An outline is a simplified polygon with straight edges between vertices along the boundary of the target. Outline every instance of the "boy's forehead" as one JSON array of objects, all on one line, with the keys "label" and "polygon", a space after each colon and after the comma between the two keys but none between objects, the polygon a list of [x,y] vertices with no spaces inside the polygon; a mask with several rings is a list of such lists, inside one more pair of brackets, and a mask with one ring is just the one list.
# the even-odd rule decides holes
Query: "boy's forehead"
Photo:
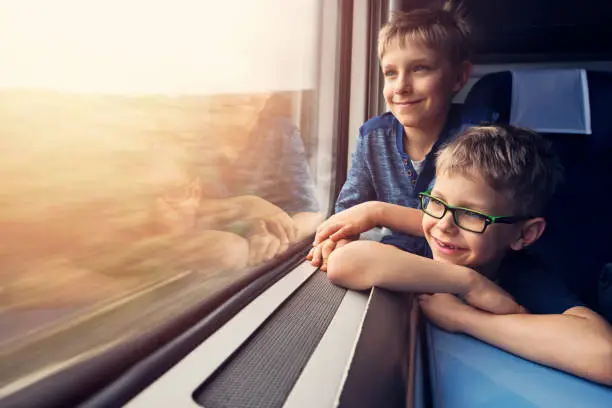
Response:
[{"label": "boy's forehead", "polygon": [[477,171],[471,170],[463,172],[437,172],[432,190],[436,195],[440,195],[452,205],[465,207],[486,212],[501,212],[505,213],[511,209],[512,205],[509,201],[507,196],[493,189]]},{"label": "boy's forehead", "polygon": [[486,185],[483,177],[478,171],[471,169],[467,169],[464,171],[450,171],[447,169],[443,169],[437,168],[433,184],[437,189],[456,190],[451,186],[458,184],[462,184],[469,183],[479,187],[483,184]]},{"label": "boy's forehead", "polygon": [[382,46],[381,59],[381,63],[384,63],[385,58],[390,53],[394,53],[400,51],[404,58],[419,59],[437,59],[441,58],[445,55],[442,50],[434,46],[423,39],[415,38],[412,36],[404,36],[398,35],[386,41]]}]

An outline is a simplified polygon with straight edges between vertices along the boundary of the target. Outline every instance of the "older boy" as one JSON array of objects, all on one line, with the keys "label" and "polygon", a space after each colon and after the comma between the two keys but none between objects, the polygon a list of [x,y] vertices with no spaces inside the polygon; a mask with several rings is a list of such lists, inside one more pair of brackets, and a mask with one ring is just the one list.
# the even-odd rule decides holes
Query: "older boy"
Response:
[{"label": "older boy", "polygon": [[[452,139],[465,127],[485,121],[492,121],[496,119],[492,112],[469,112],[451,104],[453,97],[465,84],[471,72],[469,37],[469,28],[465,20],[456,12],[446,9],[422,9],[404,13],[397,13],[382,29],[379,36],[378,53],[384,80],[383,94],[390,111],[366,122],[360,129],[350,171],[336,203],[336,214],[365,201],[375,200],[418,209],[417,193],[426,190],[431,184],[435,171],[433,157],[440,144]],[[383,241],[413,253],[426,254],[428,249],[421,233],[417,238],[396,231],[390,236],[385,237]],[[323,261],[322,269],[326,270],[325,259],[337,244],[333,241],[327,241],[316,245],[307,257],[316,267]],[[337,246],[343,246],[349,240],[342,240]]]},{"label": "older boy", "polygon": [[[544,231],[546,223],[542,215],[559,179],[559,164],[546,142],[535,132],[510,126],[484,126],[469,129],[438,153],[435,185],[431,191],[420,194],[423,212],[422,229],[433,254],[434,261],[401,251],[389,245],[364,241],[355,242],[333,252],[329,260],[329,277],[334,283],[354,289],[363,289],[376,286],[403,291],[437,293],[432,295],[421,295],[420,303],[426,315],[434,322],[447,330],[463,332],[528,359],[612,386],[612,328],[606,321],[575,298],[562,282],[543,272],[521,250],[536,241]],[[389,215],[399,218],[412,216],[404,208],[382,203],[374,203],[354,212],[366,211],[368,223],[385,225]],[[532,313],[490,314],[480,308],[495,312],[513,305],[498,303],[508,301],[489,279],[496,281]],[[357,225],[360,219],[358,215],[349,225]],[[466,304],[451,294],[462,296]]]}]

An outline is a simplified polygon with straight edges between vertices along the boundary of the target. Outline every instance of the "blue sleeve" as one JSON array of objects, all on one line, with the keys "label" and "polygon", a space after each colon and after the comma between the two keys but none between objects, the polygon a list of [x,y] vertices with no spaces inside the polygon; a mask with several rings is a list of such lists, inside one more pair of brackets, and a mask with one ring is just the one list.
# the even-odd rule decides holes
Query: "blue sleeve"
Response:
[{"label": "blue sleeve", "polygon": [[585,305],[571,289],[563,277],[556,274],[552,271],[546,269],[544,265],[532,257],[524,256],[510,261],[505,264],[502,270],[501,286],[515,298],[517,302],[528,309],[533,314],[561,314],[570,308]]},{"label": "blue sleeve", "polygon": [[301,212],[318,212],[319,208],[314,181],[310,169],[301,133],[290,119],[274,116],[265,120],[261,120],[253,129],[249,137],[249,144],[244,155],[229,163],[219,159],[219,143],[214,139],[204,138],[199,147],[197,172],[202,180],[206,196],[212,198],[223,198],[244,195],[253,195],[258,196],[279,207],[291,215]]},{"label": "blue sleeve", "polygon": [[254,139],[258,141],[248,156],[235,171],[240,172],[242,179],[249,181],[245,184],[250,190],[241,192],[241,194],[250,193],[258,196],[278,206],[291,215],[302,212],[319,212],[319,207],[314,182],[310,169],[300,131],[294,124],[287,120],[276,119],[261,123]]},{"label": "blue sleeve", "polygon": [[380,242],[384,244],[391,245],[401,250],[432,259],[432,252],[425,238],[410,235],[408,234],[394,233],[383,237]]},{"label": "blue sleeve", "polygon": [[335,212],[340,212],[351,207],[364,202],[374,200],[376,196],[372,181],[372,177],[367,165],[367,150],[365,146],[363,133],[360,131],[355,150],[352,154],[351,159],[351,167],[347,175],[347,179],[342,188],[336,201]]},{"label": "blue sleeve", "polygon": [[314,183],[306,155],[300,132],[297,127],[293,127],[282,146],[283,150],[281,154],[282,158],[280,172],[284,186],[280,190],[284,192],[279,199],[278,205],[290,214],[302,212],[319,212],[319,205],[316,195]]}]

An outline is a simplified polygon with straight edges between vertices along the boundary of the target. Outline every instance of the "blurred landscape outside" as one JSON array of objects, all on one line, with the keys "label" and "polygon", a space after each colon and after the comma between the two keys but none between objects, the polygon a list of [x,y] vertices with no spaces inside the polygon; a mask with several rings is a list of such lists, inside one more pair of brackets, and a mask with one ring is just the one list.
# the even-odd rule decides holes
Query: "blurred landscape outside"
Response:
[{"label": "blurred landscape outside", "polygon": [[316,132],[320,26],[320,2],[315,0],[284,1],[278,0],[241,1],[239,14],[231,3],[191,0],[157,1],[0,0],[0,150],[3,154],[0,167],[0,397],[159,325],[285,251],[290,245],[309,235],[327,211],[320,192],[329,189],[316,181],[318,141]]}]

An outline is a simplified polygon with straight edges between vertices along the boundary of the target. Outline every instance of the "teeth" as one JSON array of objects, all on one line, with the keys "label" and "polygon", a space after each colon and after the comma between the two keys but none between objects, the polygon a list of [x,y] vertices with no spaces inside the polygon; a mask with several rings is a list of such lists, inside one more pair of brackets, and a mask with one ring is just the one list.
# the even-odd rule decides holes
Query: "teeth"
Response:
[{"label": "teeth", "polygon": [[448,245],[440,241],[439,240],[440,245],[445,248],[452,249],[456,249],[456,247],[452,245]]}]

